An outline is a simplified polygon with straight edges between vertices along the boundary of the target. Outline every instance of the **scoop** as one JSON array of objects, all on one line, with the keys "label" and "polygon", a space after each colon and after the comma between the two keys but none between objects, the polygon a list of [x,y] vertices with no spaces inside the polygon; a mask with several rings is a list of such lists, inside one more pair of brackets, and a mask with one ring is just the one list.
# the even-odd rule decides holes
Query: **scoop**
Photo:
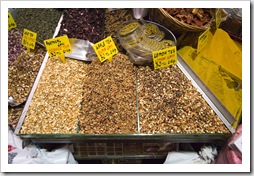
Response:
[{"label": "scoop", "polygon": [[143,20],[143,16],[144,18],[148,13],[148,9],[144,8],[135,8],[131,9],[133,10],[133,15],[135,19],[143,21],[141,20]]},{"label": "scoop", "polygon": [[23,103],[19,103],[16,101],[15,100],[13,97],[9,97],[8,100],[8,105],[10,105],[12,107],[18,106],[19,105]]}]

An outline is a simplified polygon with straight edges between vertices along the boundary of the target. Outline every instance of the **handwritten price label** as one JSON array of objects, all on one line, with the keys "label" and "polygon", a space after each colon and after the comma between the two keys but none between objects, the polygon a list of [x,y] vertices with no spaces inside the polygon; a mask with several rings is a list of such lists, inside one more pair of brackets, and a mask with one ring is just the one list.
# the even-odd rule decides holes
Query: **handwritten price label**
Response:
[{"label": "handwritten price label", "polygon": [[114,42],[111,36],[108,37],[98,42],[93,45],[93,49],[94,49],[100,61],[103,62],[108,59],[110,61],[112,61],[112,57],[116,54],[118,53],[118,51]]},{"label": "handwritten price label", "polygon": [[8,12],[8,30],[11,30],[12,28],[16,28],[17,26],[10,12]]},{"label": "handwritten price label", "polygon": [[25,28],[23,33],[22,40],[22,45],[24,45],[27,49],[31,49],[29,48],[33,49],[35,48],[37,33],[31,31],[26,29]]},{"label": "handwritten price label", "polygon": [[176,46],[173,46],[162,50],[156,51],[155,51],[152,53],[153,57],[154,69],[167,68],[168,66],[177,64],[177,55]]},{"label": "handwritten price label", "polygon": [[198,40],[197,53],[199,53],[206,45],[208,41],[208,35],[209,29],[207,29],[204,33],[199,36]]},{"label": "handwritten price label", "polygon": [[72,49],[67,35],[65,35],[63,36],[51,39],[45,40],[44,39],[44,43],[49,54],[50,58],[56,57],[60,57],[63,63],[65,63],[65,57],[63,57],[67,54],[72,53]]}]

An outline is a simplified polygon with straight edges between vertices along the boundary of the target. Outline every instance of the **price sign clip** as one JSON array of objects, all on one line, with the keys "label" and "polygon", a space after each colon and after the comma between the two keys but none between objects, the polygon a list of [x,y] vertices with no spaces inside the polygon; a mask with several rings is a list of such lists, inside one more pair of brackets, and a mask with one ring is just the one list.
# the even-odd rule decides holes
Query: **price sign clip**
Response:
[{"label": "price sign clip", "polygon": [[57,56],[61,59],[62,63],[66,64],[64,63],[66,63],[65,55],[60,55],[62,56]]}]

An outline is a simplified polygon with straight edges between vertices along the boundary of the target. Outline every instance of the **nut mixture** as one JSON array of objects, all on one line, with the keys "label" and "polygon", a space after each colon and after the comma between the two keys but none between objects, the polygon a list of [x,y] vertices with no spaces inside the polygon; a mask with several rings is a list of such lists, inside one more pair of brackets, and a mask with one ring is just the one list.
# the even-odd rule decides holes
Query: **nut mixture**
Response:
[{"label": "nut mixture", "polygon": [[45,52],[43,49],[36,47],[35,50],[31,50],[30,54],[26,50],[21,53],[12,64],[9,68],[8,71],[8,97],[13,97],[18,103],[22,103],[25,102],[29,94],[39,70],[41,65],[44,58]]},{"label": "nut mixture", "polygon": [[66,134],[77,133],[78,121],[78,116],[81,106],[83,87],[83,80],[85,76],[85,63],[83,62],[66,58],[66,62],[64,65],[59,58],[49,58],[42,74],[36,90],[30,105],[27,112],[27,116],[22,127],[21,132],[23,134]]},{"label": "nut mixture", "polygon": [[117,37],[117,29],[120,24],[126,21],[133,20],[134,20],[134,18],[132,14],[133,13],[131,8],[129,9],[123,9],[113,10],[111,11],[107,9],[105,13],[105,35],[106,37],[111,35],[112,39],[113,39],[115,44],[118,49],[118,51],[123,53],[125,51],[123,47],[121,45]]},{"label": "nut mixture", "polygon": [[184,134],[207,133],[229,133],[229,131],[224,124],[215,113],[202,97],[202,96],[182,72],[176,64],[166,69],[153,70],[150,66],[143,67],[139,67],[137,72],[138,80],[138,99],[139,105],[140,127],[141,133],[155,134],[156,133],[180,133]]},{"label": "nut mixture", "polygon": [[80,118],[80,133],[93,134],[130,134],[137,133],[136,101],[136,91],[135,70],[132,63],[131,63],[126,55],[119,53],[113,57],[112,62],[106,61],[102,63],[96,58],[86,70],[87,75],[84,81],[85,86],[84,89],[84,101],[82,102],[82,106]]},{"label": "nut mixture", "polygon": [[23,107],[18,107],[12,108],[14,107],[8,107],[8,124],[11,125],[15,130],[17,123],[18,125],[18,122],[23,110]]}]

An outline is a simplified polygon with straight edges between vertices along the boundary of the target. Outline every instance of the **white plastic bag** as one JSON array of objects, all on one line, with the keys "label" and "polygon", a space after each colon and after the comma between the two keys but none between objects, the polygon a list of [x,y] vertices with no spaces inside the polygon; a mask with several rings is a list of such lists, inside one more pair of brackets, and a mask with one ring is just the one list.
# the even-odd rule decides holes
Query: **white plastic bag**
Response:
[{"label": "white plastic bag", "polygon": [[173,151],[174,152],[169,152],[165,161],[164,164],[208,164],[212,162],[217,155],[217,149],[210,146],[203,146],[198,153],[194,151],[181,151],[177,152]]},{"label": "white plastic bag", "polygon": [[22,148],[22,141],[19,137],[15,135],[11,129],[9,127],[8,136],[8,164],[12,164],[13,160],[13,158],[15,158],[18,153],[21,152]]},{"label": "white plastic bag", "polygon": [[76,160],[74,158],[71,152],[70,147],[69,145],[65,145],[64,147],[54,150],[50,152],[46,151],[46,149],[39,149],[35,146],[34,145],[30,145],[30,146],[25,147],[22,151],[18,153],[16,157],[13,160],[13,164],[78,164]]}]

